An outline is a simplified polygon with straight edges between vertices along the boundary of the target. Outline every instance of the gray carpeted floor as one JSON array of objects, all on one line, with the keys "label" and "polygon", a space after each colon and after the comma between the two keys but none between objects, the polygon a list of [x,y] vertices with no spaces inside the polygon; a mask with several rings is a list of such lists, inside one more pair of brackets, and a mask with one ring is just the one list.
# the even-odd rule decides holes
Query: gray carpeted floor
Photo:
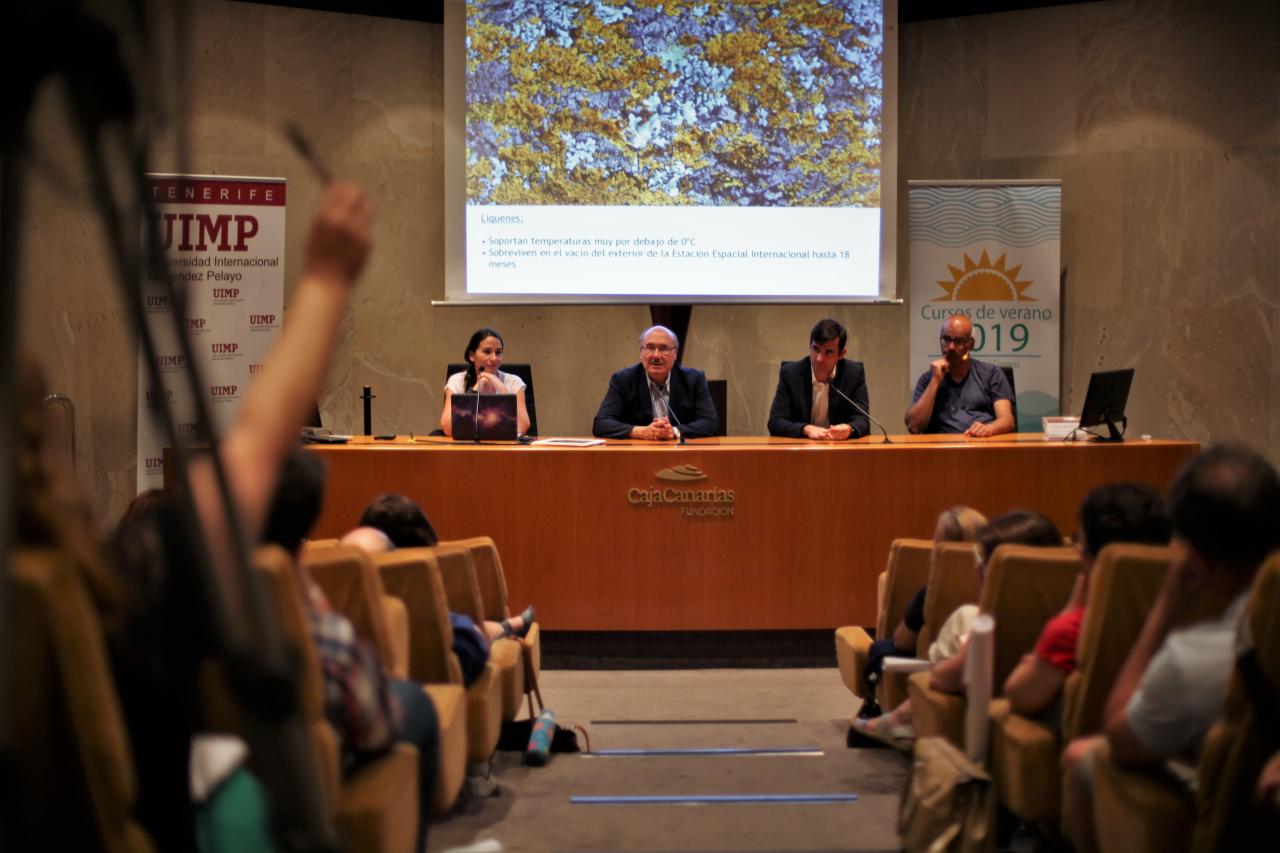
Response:
[{"label": "gray carpeted floor", "polygon": [[[897,850],[896,807],[909,765],[906,756],[887,750],[850,750],[845,747],[846,722],[857,706],[833,668],[771,670],[545,671],[542,678],[543,697],[559,720],[586,725],[594,749],[728,747],[766,749],[801,747],[817,749],[820,755],[612,757],[558,754],[543,768],[524,767],[519,753],[498,753],[499,796],[463,803],[452,816],[431,825],[431,850],[443,850],[496,840],[506,850]],[[778,794],[833,794],[857,794],[857,802],[820,804],[575,805],[570,796]]]}]

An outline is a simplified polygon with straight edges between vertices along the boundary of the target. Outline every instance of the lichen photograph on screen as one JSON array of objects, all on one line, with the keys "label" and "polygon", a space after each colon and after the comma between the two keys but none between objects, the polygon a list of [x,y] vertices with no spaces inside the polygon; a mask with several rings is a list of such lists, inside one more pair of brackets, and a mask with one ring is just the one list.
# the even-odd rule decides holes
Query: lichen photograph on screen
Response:
[{"label": "lichen photograph on screen", "polygon": [[678,205],[780,207],[879,207],[883,72],[882,0],[794,0],[787,2],[660,0],[468,0],[467,9],[466,72],[466,178],[469,205]]}]

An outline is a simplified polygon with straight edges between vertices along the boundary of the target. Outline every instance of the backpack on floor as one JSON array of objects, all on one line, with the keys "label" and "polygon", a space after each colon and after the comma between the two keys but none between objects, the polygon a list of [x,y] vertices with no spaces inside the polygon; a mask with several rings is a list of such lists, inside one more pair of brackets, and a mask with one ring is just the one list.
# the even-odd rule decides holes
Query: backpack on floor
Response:
[{"label": "backpack on floor", "polygon": [[926,737],[916,740],[912,772],[907,780],[900,804],[898,827],[904,850],[909,851],[979,853],[993,850],[996,824],[996,792],[989,774],[944,737]]}]

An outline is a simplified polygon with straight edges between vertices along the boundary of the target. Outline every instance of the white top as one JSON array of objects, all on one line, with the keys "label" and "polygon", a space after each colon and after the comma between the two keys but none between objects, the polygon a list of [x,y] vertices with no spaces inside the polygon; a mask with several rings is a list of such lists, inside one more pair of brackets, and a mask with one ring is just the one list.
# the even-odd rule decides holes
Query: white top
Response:
[{"label": "white top", "polygon": [[1170,633],[1148,666],[1126,709],[1126,719],[1138,739],[1151,751],[1171,759],[1186,759],[1196,763],[1203,739],[1212,725],[1224,715],[1224,705],[1233,668],[1237,626],[1245,607],[1248,593],[1242,593],[1217,619],[1200,622]]},{"label": "white top", "polygon": [[934,663],[940,663],[955,656],[963,644],[980,612],[978,605],[966,604],[961,606],[949,616],[939,631],[937,637],[928,650],[928,659]]},{"label": "white top", "polygon": [[[505,388],[506,393],[517,393],[525,388],[525,383],[520,377],[513,374],[505,373],[499,370],[496,375]],[[445,388],[454,394],[467,393],[465,386],[466,372],[459,372],[449,376]]]}]

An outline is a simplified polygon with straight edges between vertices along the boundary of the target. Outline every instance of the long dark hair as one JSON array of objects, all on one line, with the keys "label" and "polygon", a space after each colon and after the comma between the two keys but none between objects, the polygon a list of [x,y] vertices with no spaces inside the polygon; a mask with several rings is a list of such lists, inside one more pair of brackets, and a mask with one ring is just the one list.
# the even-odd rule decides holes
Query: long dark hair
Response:
[{"label": "long dark hair", "polygon": [[978,536],[979,547],[985,563],[1000,544],[1017,544],[1048,547],[1062,544],[1062,537],[1058,529],[1050,519],[1038,512],[1023,510],[1017,510],[998,516],[991,520]]},{"label": "long dark hair", "polygon": [[488,337],[495,337],[505,349],[505,343],[500,333],[492,328],[484,327],[477,330],[471,337],[464,352],[464,361],[467,366],[464,387],[468,392],[474,388],[477,378],[477,373],[475,365],[470,358],[476,351],[483,340]]}]

